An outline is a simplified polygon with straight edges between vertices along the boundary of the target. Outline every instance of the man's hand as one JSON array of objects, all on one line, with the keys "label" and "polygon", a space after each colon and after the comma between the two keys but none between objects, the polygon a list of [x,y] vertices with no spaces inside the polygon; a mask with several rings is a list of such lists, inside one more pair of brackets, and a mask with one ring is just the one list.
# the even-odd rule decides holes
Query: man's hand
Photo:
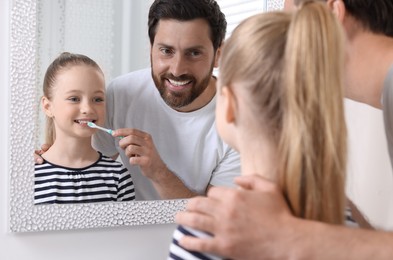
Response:
[{"label": "man's hand", "polygon": [[35,163],[40,164],[44,163],[43,162],[43,158],[40,156],[44,153],[50,148],[50,145],[48,144],[44,144],[41,146],[41,150],[35,150],[34,157],[34,159]]},{"label": "man's hand", "polygon": [[122,136],[123,138],[119,142],[119,146],[124,150],[126,155],[129,159],[130,165],[137,165],[140,167],[142,174],[153,181],[159,181],[160,176],[157,174],[168,170],[165,164],[162,160],[156,149],[153,141],[151,135],[145,132],[136,129],[126,128],[123,129],[117,129],[113,135],[113,136],[118,137]]},{"label": "man's hand", "polygon": [[117,129],[112,136],[118,137],[123,136],[119,142],[119,146],[124,150],[126,155],[129,159],[130,164],[139,166],[143,175],[150,179],[162,199],[188,198],[197,195],[186,187],[182,181],[173,173],[168,168],[161,158],[157,151],[153,141],[151,135],[145,132],[135,129],[126,128],[122,129]]},{"label": "man's hand", "polygon": [[286,241],[291,234],[291,239],[296,238],[292,231],[292,227],[297,219],[292,216],[283,196],[276,185],[258,176],[245,176],[236,178],[236,183],[243,188],[234,189],[219,187],[214,187],[209,190],[207,197],[198,197],[190,199],[184,212],[179,212],[176,216],[177,223],[213,234],[212,238],[205,239],[201,238],[184,237],[180,240],[180,244],[189,250],[193,250],[212,253],[235,259],[270,259],[287,254],[285,247],[291,241]]}]

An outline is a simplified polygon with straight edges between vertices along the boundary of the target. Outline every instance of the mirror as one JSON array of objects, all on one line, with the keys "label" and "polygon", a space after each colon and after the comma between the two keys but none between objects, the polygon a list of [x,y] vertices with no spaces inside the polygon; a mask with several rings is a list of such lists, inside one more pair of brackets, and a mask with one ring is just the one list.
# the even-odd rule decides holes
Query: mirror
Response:
[{"label": "mirror", "polygon": [[37,100],[40,95],[39,86],[39,70],[36,66],[42,57],[38,54],[44,49],[38,49],[39,29],[37,25],[37,15],[43,11],[38,9],[38,1],[13,0],[11,8],[10,81],[10,143],[10,209],[9,228],[11,232],[20,232],[58,230],[134,225],[172,223],[175,212],[183,208],[185,200],[145,201],[114,203],[104,203],[61,205],[51,205],[33,206],[34,179],[34,165],[32,152],[39,142],[39,128],[38,111],[40,111]]},{"label": "mirror", "polygon": [[[57,17],[62,22],[62,16],[57,13],[47,13],[42,7],[43,0],[13,0],[11,5],[10,81],[10,139],[9,143],[10,151],[10,183],[9,228],[11,232],[24,232],[109,227],[132,225],[173,223],[174,214],[184,207],[186,200],[136,201],[132,202],[53,205],[34,206],[33,196],[34,190],[34,165],[32,151],[42,143],[42,124],[39,115],[41,111],[38,100],[41,95],[41,82],[46,68],[53,58],[58,54],[57,50],[47,46],[59,46],[76,43],[66,42],[56,34],[59,27],[54,26],[47,28],[41,27],[39,20],[47,24],[50,16]],[[81,49],[74,49],[68,46],[70,51],[83,53],[98,61],[103,68],[107,81],[120,74],[143,67],[149,66],[143,58],[148,56],[148,52],[141,52],[146,45],[143,41],[135,47],[141,56],[142,64],[130,64],[131,60],[125,60],[115,65],[112,60],[117,59],[120,53],[124,54],[125,49],[129,49],[130,38],[123,38],[121,47],[108,44],[112,50],[121,50],[117,54],[109,52],[105,54],[103,60],[95,57],[93,44],[89,43]],[[93,2],[103,10],[111,10],[121,3],[128,7],[141,4],[150,5],[151,1],[112,0],[99,1],[95,0],[88,0]],[[83,4],[86,0],[44,0],[63,9],[65,4],[70,5]],[[260,1],[264,10],[281,9],[283,0]],[[130,16],[123,16],[122,22],[139,26],[144,26],[142,22],[131,22]],[[123,35],[126,29],[122,28],[118,33],[114,32],[110,36],[111,41],[117,42],[116,36]],[[53,45],[46,45],[50,40],[61,39]],[[109,32],[111,28],[107,23],[108,27],[103,28],[103,32]],[[42,37],[48,33],[53,35],[49,38]],[[122,9],[126,14],[128,9]],[[126,35],[136,35],[131,32]],[[147,12],[142,16],[147,17]]]}]

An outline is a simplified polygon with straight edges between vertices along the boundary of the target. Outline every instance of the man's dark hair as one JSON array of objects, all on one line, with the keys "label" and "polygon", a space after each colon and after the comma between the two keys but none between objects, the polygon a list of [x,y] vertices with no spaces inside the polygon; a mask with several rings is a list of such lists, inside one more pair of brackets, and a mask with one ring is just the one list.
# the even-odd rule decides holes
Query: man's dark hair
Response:
[{"label": "man's dark hair", "polygon": [[208,23],[210,27],[211,34],[210,36],[215,50],[217,50],[221,45],[225,37],[227,23],[225,17],[215,0],[155,0],[150,8],[148,18],[148,32],[151,44],[153,44],[156,33],[156,29],[160,20],[165,19],[172,19],[182,21],[188,21],[199,18],[205,19]]},{"label": "man's dark hair", "polygon": [[375,33],[380,33],[389,36],[393,37],[393,0],[343,0],[344,3],[348,12],[366,28],[370,30]]},{"label": "man's dark hair", "polygon": [[[383,34],[387,36],[393,37],[393,0],[342,0],[345,5],[346,9],[350,15],[358,21],[364,28],[369,30],[375,33]],[[294,0],[295,6],[303,2],[311,1],[313,0]],[[321,0],[326,2],[328,0]]]}]

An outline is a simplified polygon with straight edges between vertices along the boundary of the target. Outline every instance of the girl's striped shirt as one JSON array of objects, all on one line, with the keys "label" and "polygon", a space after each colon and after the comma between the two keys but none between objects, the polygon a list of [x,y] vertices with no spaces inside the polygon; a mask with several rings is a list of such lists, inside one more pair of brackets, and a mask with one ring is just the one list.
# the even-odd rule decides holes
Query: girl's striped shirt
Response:
[{"label": "girl's striped shirt", "polygon": [[104,202],[113,201],[130,201],[135,199],[135,191],[131,175],[121,163],[99,153],[99,159],[90,166],[82,168],[70,168],[53,164],[45,160],[42,164],[35,164],[34,204],[55,204]]}]

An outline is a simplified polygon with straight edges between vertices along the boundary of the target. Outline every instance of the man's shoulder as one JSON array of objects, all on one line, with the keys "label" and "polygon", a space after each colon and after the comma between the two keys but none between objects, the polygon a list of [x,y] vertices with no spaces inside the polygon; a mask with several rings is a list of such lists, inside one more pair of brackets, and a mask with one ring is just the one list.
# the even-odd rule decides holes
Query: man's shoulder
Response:
[{"label": "man's shoulder", "polygon": [[117,77],[111,81],[110,86],[115,87],[120,86],[126,86],[141,85],[146,84],[150,82],[152,82],[151,70],[150,68],[146,68],[144,69],[138,70],[130,72],[126,74],[121,75]]}]

